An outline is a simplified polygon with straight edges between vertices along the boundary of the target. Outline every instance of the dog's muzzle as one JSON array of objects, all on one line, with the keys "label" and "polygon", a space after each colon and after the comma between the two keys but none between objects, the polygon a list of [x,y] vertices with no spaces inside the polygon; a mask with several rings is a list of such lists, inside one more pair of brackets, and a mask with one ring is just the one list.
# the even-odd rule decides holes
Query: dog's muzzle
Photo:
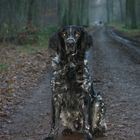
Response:
[{"label": "dog's muzzle", "polygon": [[72,54],[72,55],[76,53],[76,42],[74,38],[70,37],[66,40],[66,53],[68,54]]}]

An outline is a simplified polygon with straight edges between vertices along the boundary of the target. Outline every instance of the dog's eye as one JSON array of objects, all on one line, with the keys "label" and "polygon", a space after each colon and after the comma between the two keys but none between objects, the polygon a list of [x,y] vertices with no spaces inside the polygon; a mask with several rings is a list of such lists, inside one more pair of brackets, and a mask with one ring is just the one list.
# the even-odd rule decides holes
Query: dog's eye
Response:
[{"label": "dog's eye", "polygon": [[80,33],[78,32],[76,32],[75,35],[76,37],[80,37]]},{"label": "dog's eye", "polygon": [[62,34],[63,37],[66,37],[66,33],[64,31]]}]

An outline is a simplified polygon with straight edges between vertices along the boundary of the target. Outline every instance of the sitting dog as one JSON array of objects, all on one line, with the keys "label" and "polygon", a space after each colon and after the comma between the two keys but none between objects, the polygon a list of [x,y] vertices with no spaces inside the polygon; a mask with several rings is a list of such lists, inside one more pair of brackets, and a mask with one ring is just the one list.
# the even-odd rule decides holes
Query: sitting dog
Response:
[{"label": "sitting dog", "polygon": [[51,81],[52,93],[52,126],[51,131],[49,135],[45,140],[52,140],[57,133],[59,128],[60,124],[63,125],[64,129],[62,133],[65,135],[71,133],[75,131],[84,133],[85,140],[92,140],[94,134],[98,132],[104,133],[106,128],[105,117],[104,119],[105,113],[105,109],[103,101],[100,95],[95,93],[93,89],[93,85],[90,78],[87,60],[86,61],[85,54],[89,47],[92,46],[92,38],[83,27],[77,26],[71,25],[73,26],[66,26],[61,29],[57,32],[51,37],[49,43],[49,47],[56,53],[52,60],[53,76]]}]

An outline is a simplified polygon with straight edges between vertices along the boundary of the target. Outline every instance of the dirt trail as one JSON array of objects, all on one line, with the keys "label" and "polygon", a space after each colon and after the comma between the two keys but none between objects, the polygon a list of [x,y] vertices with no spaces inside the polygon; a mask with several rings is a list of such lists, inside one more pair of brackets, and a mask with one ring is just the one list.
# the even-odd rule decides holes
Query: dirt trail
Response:
[{"label": "dirt trail", "polygon": [[[91,75],[94,80],[94,84],[96,91],[100,91],[103,95],[107,108],[107,122],[108,126],[107,137],[97,138],[95,139],[99,140],[139,140],[140,136],[140,62],[136,61],[131,57],[130,52],[132,51],[128,51],[129,48],[109,38],[104,28],[102,28],[93,33],[94,45],[89,51],[87,56],[89,60],[89,64]],[[24,104],[20,105],[18,110],[11,117],[12,122],[8,124],[4,122],[2,125],[5,130],[9,131],[10,136],[6,139],[1,140],[42,140],[46,136],[49,131],[50,127],[50,100],[51,96],[50,85],[51,70],[48,70],[48,73],[44,77],[40,83],[32,92],[33,92],[32,96],[28,98]],[[70,139],[77,140],[71,137]]]},{"label": "dirt trail", "polygon": [[107,137],[102,139],[113,140],[138,140],[140,137],[140,61],[135,61],[134,57],[130,57],[133,56],[129,53],[133,53],[133,49],[132,52],[131,52],[129,47],[126,47],[122,44],[116,42],[108,37],[108,36],[105,29],[103,28],[104,29],[99,29],[93,36],[95,44],[91,51],[93,55],[90,66],[92,66],[91,69],[93,69],[93,74],[95,79],[95,87],[97,90],[102,92],[105,99],[105,101],[107,108],[107,120],[108,128]]},{"label": "dirt trail", "polygon": [[51,108],[50,104],[51,99],[50,82],[51,72],[50,68],[48,68],[48,72],[44,77],[40,83],[38,85],[32,92],[33,92],[31,97],[27,98],[24,103],[19,106],[17,111],[10,117],[11,123],[9,124],[3,123],[3,129],[7,130],[9,134],[8,138],[5,139],[8,140],[42,140],[47,134],[47,133],[46,129],[49,128],[50,123],[49,119],[50,113],[50,108]]}]

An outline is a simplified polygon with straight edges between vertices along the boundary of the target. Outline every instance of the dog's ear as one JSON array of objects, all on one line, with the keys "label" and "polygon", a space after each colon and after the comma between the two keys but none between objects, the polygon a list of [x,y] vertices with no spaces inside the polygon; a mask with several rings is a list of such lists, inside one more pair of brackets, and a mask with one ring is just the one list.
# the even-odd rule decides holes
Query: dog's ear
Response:
[{"label": "dog's ear", "polygon": [[58,53],[59,45],[60,47],[60,42],[58,34],[58,32],[55,33],[50,37],[49,42],[49,49],[54,52],[57,53]]},{"label": "dog's ear", "polygon": [[82,29],[83,35],[81,42],[82,47],[84,50],[88,50],[92,45],[93,47],[93,40],[91,35],[84,29]]}]

